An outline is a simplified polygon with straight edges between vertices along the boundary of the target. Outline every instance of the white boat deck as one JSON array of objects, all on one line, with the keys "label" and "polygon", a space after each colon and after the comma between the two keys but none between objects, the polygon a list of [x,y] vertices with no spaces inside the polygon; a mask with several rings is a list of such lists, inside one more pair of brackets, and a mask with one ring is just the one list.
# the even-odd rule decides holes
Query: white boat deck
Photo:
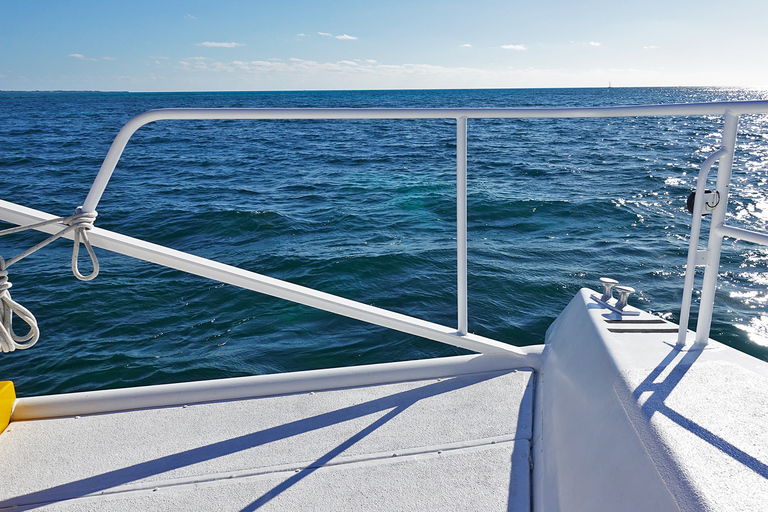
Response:
[{"label": "white boat deck", "polygon": [[39,420],[12,422],[0,438],[0,509],[107,510],[530,510],[530,454],[533,414],[533,370],[505,370],[444,378],[241,400]]},{"label": "white boat deck", "polygon": [[545,435],[534,434],[534,509],[564,511],[747,511],[768,510],[768,367],[765,362],[711,340],[705,349],[676,348],[677,325],[631,307],[638,315],[622,318],[590,299],[596,293],[584,288],[549,328],[547,341],[549,354],[540,371],[536,396],[541,416],[534,421]]}]

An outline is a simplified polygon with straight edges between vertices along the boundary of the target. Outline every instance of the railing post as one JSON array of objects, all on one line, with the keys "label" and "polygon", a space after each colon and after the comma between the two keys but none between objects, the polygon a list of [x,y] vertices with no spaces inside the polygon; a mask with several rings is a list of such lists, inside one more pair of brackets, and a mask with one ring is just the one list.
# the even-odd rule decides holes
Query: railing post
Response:
[{"label": "railing post", "polygon": [[676,347],[681,348],[686,344],[691,304],[695,278],[702,218],[702,214],[704,207],[707,178],[712,165],[728,152],[722,147],[710,155],[702,165],[697,180],[689,246],[684,284],[684,289],[679,322],[678,337]]},{"label": "railing post", "polygon": [[738,116],[729,110],[726,112],[722,140],[722,147],[725,151],[720,160],[718,168],[716,190],[719,195],[719,202],[712,214],[708,244],[708,251],[702,287],[694,347],[701,348],[707,345],[710,331],[720,260],[723,235],[718,232],[719,227],[724,223],[727,208],[738,123]]},{"label": "railing post", "polygon": [[467,116],[457,117],[457,249],[457,286],[458,308],[458,335],[466,335],[468,331],[467,281]]}]

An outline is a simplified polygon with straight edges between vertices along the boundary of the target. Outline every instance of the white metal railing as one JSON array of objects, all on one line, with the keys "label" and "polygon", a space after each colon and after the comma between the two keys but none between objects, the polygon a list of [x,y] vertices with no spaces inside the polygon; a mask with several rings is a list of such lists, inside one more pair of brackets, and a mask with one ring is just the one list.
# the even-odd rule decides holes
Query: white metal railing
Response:
[{"label": "white metal railing", "polygon": [[[700,176],[694,212],[701,212],[706,174],[716,159],[720,159],[717,189],[723,198],[713,214],[696,343],[702,346],[708,338],[722,237],[731,236],[768,244],[768,236],[723,225],[738,116],[751,113],[768,113],[768,101],[749,101],[637,106],[577,108],[361,109],[159,109],[138,115],[125,124],[115,138],[81,208],[82,213],[94,212],[124,149],[133,134],[143,125],[159,120],[277,119],[457,119],[457,285],[458,309],[457,328],[453,329],[357,302],[160,246],[95,227],[90,232],[91,245],[208,278],[389,328],[482,353],[506,354],[534,364],[523,350],[500,342],[468,333],[467,284],[467,120],[471,118],[582,118],[699,115],[724,115],[726,119],[722,148],[706,161]],[[692,291],[701,215],[695,213],[681,315],[680,330],[684,344]],[[51,215],[0,200],[0,219],[17,224],[27,224],[52,219]],[[62,226],[48,225],[37,229],[54,234]]]},{"label": "white metal railing", "polygon": [[[693,347],[703,347],[707,345],[710,331],[723,238],[726,236],[768,246],[768,235],[740,228],[729,226],[725,224],[738,124],[738,115],[728,110],[725,115],[725,120],[722,137],[721,148],[707,158],[703,164],[697,179],[697,186],[693,210],[693,218],[691,230],[677,343],[678,348],[686,345],[688,323],[697,264],[704,265],[705,269],[702,283],[697,324]],[[699,250],[699,238],[705,201],[706,181],[712,166],[718,159],[717,183],[713,193],[717,201],[713,208],[707,250]]]}]

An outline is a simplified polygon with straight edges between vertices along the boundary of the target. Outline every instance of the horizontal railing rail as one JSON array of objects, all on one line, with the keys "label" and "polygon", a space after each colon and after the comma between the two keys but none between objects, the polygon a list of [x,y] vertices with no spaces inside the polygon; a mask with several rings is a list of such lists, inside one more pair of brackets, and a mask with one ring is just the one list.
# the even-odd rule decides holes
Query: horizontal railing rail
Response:
[{"label": "horizontal railing rail", "polygon": [[388,109],[376,108],[287,108],[283,109],[235,108],[188,109],[182,108],[160,109],[145,112],[128,121],[119,132],[113,142],[83,205],[83,212],[94,211],[124,149],[133,134],[141,127],[149,123],[164,120],[277,120],[302,119],[306,120],[359,119],[486,119],[580,118],[638,117],[684,115],[724,115],[729,111],[736,115],[752,113],[768,113],[768,101],[746,101],[656,105],[570,108],[392,108]]},{"label": "horizontal railing rail", "polygon": [[[723,225],[738,117],[742,114],[768,114],[768,101],[679,104],[574,108],[501,108],[393,109],[363,108],[299,109],[158,109],[140,114],[125,124],[115,138],[81,208],[82,213],[94,212],[127,144],[134,133],[148,123],[164,120],[313,120],[356,119],[455,119],[457,128],[457,288],[458,308],[457,329],[449,328],[289,283],[97,228],[90,230],[92,245],[113,251],[356,319],[479,352],[505,354],[523,359],[528,357],[524,351],[500,342],[468,333],[467,286],[467,119],[602,118],[664,116],[722,115],[726,117],[722,148],[708,159],[699,178],[701,193],[696,195],[695,212],[702,212],[706,173],[719,158],[718,189],[724,199],[715,211],[710,232],[708,256],[700,306],[697,343],[708,338],[722,236],[734,236],[762,243],[768,240],[768,236]],[[692,292],[701,216],[695,214],[688,260],[690,276],[686,275],[683,304],[681,308],[681,334],[684,343]],[[50,219],[50,215],[0,200],[0,219],[19,224]],[[40,230],[53,233],[57,226],[50,225]]]}]

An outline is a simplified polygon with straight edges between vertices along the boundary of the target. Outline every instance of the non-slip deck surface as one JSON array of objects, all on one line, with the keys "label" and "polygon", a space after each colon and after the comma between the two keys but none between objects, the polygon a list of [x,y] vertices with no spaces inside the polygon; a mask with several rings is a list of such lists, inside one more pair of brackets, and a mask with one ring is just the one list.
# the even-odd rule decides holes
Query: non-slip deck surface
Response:
[{"label": "non-slip deck surface", "polygon": [[695,489],[704,510],[752,511],[768,509],[768,432],[766,426],[768,419],[768,379],[741,366],[727,361],[699,361],[689,366],[685,365],[686,353],[678,355],[652,371],[637,369],[623,372],[624,377],[634,392],[643,413],[674,463],[672,467]]},{"label": "non-slip deck surface", "polygon": [[530,441],[532,432],[533,372],[515,370],[340,390],[88,416],[12,423],[0,437],[0,508],[18,506],[17,510],[42,507],[54,510],[530,510]]}]

